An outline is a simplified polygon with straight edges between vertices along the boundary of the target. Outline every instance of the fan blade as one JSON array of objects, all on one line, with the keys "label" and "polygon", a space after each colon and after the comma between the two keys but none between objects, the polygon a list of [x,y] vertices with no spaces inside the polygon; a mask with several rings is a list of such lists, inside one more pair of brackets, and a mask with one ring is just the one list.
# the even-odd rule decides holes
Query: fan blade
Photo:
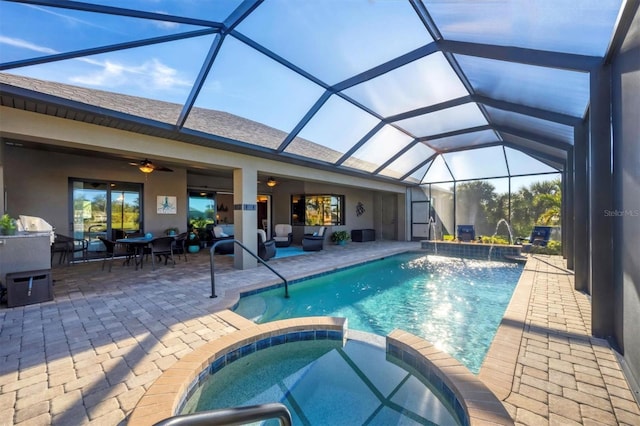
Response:
[{"label": "fan blade", "polygon": [[169,168],[163,166],[159,166],[153,165],[154,171],[160,171],[169,172],[173,172],[173,170]]},{"label": "fan blade", "polygon": [[158,171],[173,172],[173,170],[169,168],[162,166],[156,165],[148,159],[146,159],[136,162],[129,162],[130,165],[137,167],[148,167],[154,171]]}]

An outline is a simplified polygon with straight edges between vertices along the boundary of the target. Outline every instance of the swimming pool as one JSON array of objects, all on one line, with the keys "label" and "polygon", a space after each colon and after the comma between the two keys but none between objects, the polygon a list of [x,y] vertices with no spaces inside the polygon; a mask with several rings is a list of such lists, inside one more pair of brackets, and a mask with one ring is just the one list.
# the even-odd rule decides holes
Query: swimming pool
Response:
[{"label": "swimming pool", "polygon": [[[335,425],[386,425],[390,424],[455,425],[461,424],[452,406],[445,404],[446,398],[433,387],[425,384],[424,379],[413,374],[397,359],[395,363],[387,360],[383,342],[348,339],[343,347],[342,341],[321,340],[317,341],[302,341],[278,345],[258,351],[239,359],[219,370],[207,379],[185,404],[181,413],[185,414],[222,408],[262,404],[278,401],[286,405],[293,417],[293,424],[308,425],[330,424]],[[278,424],[275,420],[265,424]]]},{"label": "swimming pool", "polygon": [[452,355],[473,372],[478,372],[523,269],[520,263],[492,262],[410,253],[405,253],[299,282],[290,286],[290,299],[283,298],[281,289],[269,290],[241,298],[234,312],[259,323],[280,319],[318,315],[348,318],[349,328],[384,335],[397,328],[403,329],[428,340],[438,348]]}]

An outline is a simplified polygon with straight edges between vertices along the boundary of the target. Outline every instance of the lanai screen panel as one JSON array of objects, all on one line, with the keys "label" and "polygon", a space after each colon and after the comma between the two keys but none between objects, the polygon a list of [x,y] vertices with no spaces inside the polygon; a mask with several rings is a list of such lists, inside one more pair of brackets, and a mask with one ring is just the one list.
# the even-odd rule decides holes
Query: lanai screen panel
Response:
[{"label": "lanai screen panel", "polygon": [[70,59],[40,64],[11,70],[10,73],[68,85],[71,87],[62,87],[54,85],[36,85],[35,90],[91,105],[140,117],[175,125],[186,99],[197,76],[200,64],[205,56],[214,36],[199,37],[163,43],[163,49],[158,50],[156,46],[146,46],[84,57],[79,59]]},{"label": "lanai screen panel", "polygon": [[431,136],[466,128],[480,126],[488,124],[483,114],[475,103],[469,103],[398,121],[394,123],[417,137],[424,137]]},{"label": "lanai screen panel", "polygon": [[332,85],[413,50],[432,41],[430,36],[408,2],[396,2],[360,0],[339,1],[309,1],[271,0],[263,3],[237,27],[239,31],[327,84]]},{"label": "lanai screen panel", "polygon": [[510,172],[512,176],[519,175],[556,172],[557,170],[546,164],[541,162],[520,151],[507,147],[504,148]]},{"label": "lanai screen panel", "polygon": [[[223,118],[220,126],[206,119],[206,111],[194,111],[185,122],[186,127],[270,148],[277,149],[291,131],[322,94],[325,90],[316,84],[232,37],[226,37],[194,105],[202,110],[215,110],[231,114],[226,118],[228,122]],[[250,122],[234,119],[231,115],[248,119]]]},{"label": "lanai screen panel", "polygon": [[[2,18],[0,58],[1,63],[28,59],[127,42],[148,38],[164,36],[203,29],[203,27],[183,24],[179,25],[154,20],[42,6],[37,6],[8,2],[0,2],[0,14]],[[104,75],[108,72],[117,73],[119,67],[151,72],[143,67],[145,57],[141,57],[139,61],[121,63],[114,61],[109,64],[111,68],[107,68],[107,63],[102,64]],[[202,59],[196,50],[193,61],[201,63]],[[80,62],[89,62],[89,58],[76,60]],[[96,62],[96,74],[100,64]],[[8,17],[19,17],[14,20]]]},{"label": "lanai screen panel", "polygon": [[415,61],[346,90],[344,93],[382,116],[386,117],[428,106],[468,95],[467,91],[458,77],[454,72],[443,54],[438,52]]},{"label": "lanai screen panel", "polygon": [[466,180],[470,179],[507,176],[509,175],[502,147],[494,146],[496,147],[480,148],[478,149],[442,154],[456,180]]},{"label": "lanai screen panel", "polygon": [[585,72],[571,71],[489,59],[462,55],[454,55],[477,94],[483,95],[495,99],[507,101],[569,115],[576,117],[583,117],[589,101],[589,74]]},{"label": "lanai screen panel", "polygon": [[[422,1],[442,41],[435,42],[409,1],[354,0],[344,1],[310,1],[270,0],[259,2],[232,0],[173,1],[97,0],[100,5],[127,8],[115,14],[72,10],[77,6],[91,9],[91,3],[57,2],[72,8],[1,2],[0,61],[6,75],[0,77],[3,83],[104,108],[108,119],[120,119],[109,110],[128,114],[132,121],[178,124],[197,131],[203,142],[213,139],[269,148],[275,153],[285,150],[284,162],[295,156],[370,172],[383,168],[381,175],[410,182],[421,178],[434,154],[501,143],[521,150],[554,167],[561,167],[567,153],[563,148],[573,143],[573,128],[563,117],[583,118],[589,102],[589,74],[582,69],[605,55],[623,1],[619,0],[575,0]],[[144,46],[133,45],[92,55],[13,69],[10,63],[92,48],[150,40],[171,36],[161,43]],[[465,97],[469,94],[447,59],[454,58],[484,109]],[[416,156],[409,161],[404,156],[390,161],[417,138],[423,140],[409,151]],[[215,40],[223,40],[210,68],[206,59]],[[389,130],[387,126],[367,140],[383,119],[405,131]],[[124,16],[137,13],[162,14],[155,20]],[[172,38],[198,30],[199,36],[177,41]],[[15,79],[15,75],[39,78],[54,84]],[[223,26],[236,24],[230,18],[242,18],[238,25],[221,34]],[[439,52],[421,56],[441,48],[453,52],[451,57]],[[456,106],[433,111],[442,101]],[[203,87],[194,87],[199,75],[205,77]],[[329,99],[315,111],[314,107],[326,95]],[[472,129],[479,126],[495,126],[494,130]],[[565,52],[577,55],[566,62]],[[543,67],[556,60],[563,65]],[[238,7],[249,13],[234,13]],[[186,102],[194,95],[195,105]],[[353,99],[353,104],[338,95]]]},{"label": "lanai screen panel", "polygon": [[241,4],[243,0],[199,0],[195,1],[173,0],[159,0],[145,1],[123,0],[91,0],[91,3],[123,8],[134,8],[149,12],[169,14],[179,16],[192,17],[200,19],[222,22]]},{"label": "lanai screen panel", "polygon": [[417,184],[421,182],[429,168],[429,167],[431,163],[430,161],[429,163],[425,164],[413,172],[408,176],[404,178],[404,181],[410,183]]},{"label": "lanai screen panel", "polygon": [[569,144],[573,145],[574,141],[574,130],[573,126],[522,114],[490,107],[484,107],[489,116],[492,123],[502,126],[506,126],[532,133]]},{"label": "lanai screen panel", "polygon": [[320,109],[306,125],[295,139],[286,147],[285,152],[311,158],[322,161],[333,163],[340,159],[343,155],[379,123],[378,119],[359,108],[339,97],[334,94]]},{"label": "lanai screen panel", "polygon": [[[448,182],[453,181],[453,177],[441,154],[435,158],[423,179],[421,183],[437,183]],[[444,186],[447,187],[448,184]]]},{"label": "lanai screen panel", "polygon": [[537,0],[533,1],[521,0],[484,1],[470,0],[444,1],[438,0],[422,0],[445,39],[470,42],[535,49],[548,51],[600,56],[605,53],[622,1],[618,0]]},{"label": "lanai screen panel", "polygon": [[440,151],[446,151],[458,149],[497,142],[501,141],[493,130],[484,130],[482,131],[470,132],[456,135],[434,139],[430,139],[424,143]]},{"label": "lanai screen panel", "polygon": [[526,152],[535,152],[547,156],[550,161],[554,161],[557,163],[561,163],[566,159],[567,151],[529,139],[508,133],[502,132],[501,134],[506,144],[513,144],[517,147],[523,148],[522,150]]},{"label": "lanai screen panel", "polygon": [[379,173],[383,175],[393,177],[399,179],[406,175],[413,173],[415,169],[423,166],[427,159],[435,153],[432,149],[421,143],[417,143],[395,160],[388,166]]},{"label": "lanai screen panel", "polygon": [[385,125],[352,155],[344,161],[343,165],[349,167],[359,169],[364,171],[373,172],[392,157],[403,149],[414,139],[389,125]]}]

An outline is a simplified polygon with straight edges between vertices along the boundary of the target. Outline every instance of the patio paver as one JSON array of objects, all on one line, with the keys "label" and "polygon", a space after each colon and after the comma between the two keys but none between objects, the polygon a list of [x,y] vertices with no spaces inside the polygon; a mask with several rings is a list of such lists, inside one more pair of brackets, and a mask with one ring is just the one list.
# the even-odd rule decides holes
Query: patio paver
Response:
[{"label": "patio paver", "polygon": [[[271,272],[262,267],[241,271],[233,270],[230,256],[216,256],[216,298],[210,298],[209,252],[202,252],[172,267],[145,268],[139,271],[115,263],[111,273],[101,271],[101,261],[54,268],[55,301],[10,309],[0,307],[0,425],[122,425],[144,393],[163,372],[194,349],[249,324],[224,310],[235,301],[240,290],[278,282]],[[505,327],[503,351],[484,365],[479,377],[501,398],[516,424],[636,424],[640,418],[640,410],[625,380],[615,355],[606,341],[590,337],[589,301],[586,296],[573,291],[573,275],[564,269],[561,257],[535,256],[526,265],[524,292],[512,301],[523,311],[519,332],[515,323]],[[322,252],[270,261],[270,265],[290,279],[337,268],[406,250],[419,248],[419,243],[378,241],[326,247]]]}]

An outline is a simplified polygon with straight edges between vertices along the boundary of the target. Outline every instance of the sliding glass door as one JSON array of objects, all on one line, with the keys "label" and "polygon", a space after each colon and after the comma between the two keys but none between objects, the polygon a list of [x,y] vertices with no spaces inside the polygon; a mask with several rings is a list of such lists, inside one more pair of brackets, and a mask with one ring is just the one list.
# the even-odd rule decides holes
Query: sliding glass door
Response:
[{"label": "sliding glass door", "polygon": [[73,237],[89,240],[89,254],[98,251],[103,251],[104,247],[98,239],[99,235],[109,239],[123,238],[127,233],[142,232],[142,185],[135,183],[71,180],[73,220],[72,225]]}]

